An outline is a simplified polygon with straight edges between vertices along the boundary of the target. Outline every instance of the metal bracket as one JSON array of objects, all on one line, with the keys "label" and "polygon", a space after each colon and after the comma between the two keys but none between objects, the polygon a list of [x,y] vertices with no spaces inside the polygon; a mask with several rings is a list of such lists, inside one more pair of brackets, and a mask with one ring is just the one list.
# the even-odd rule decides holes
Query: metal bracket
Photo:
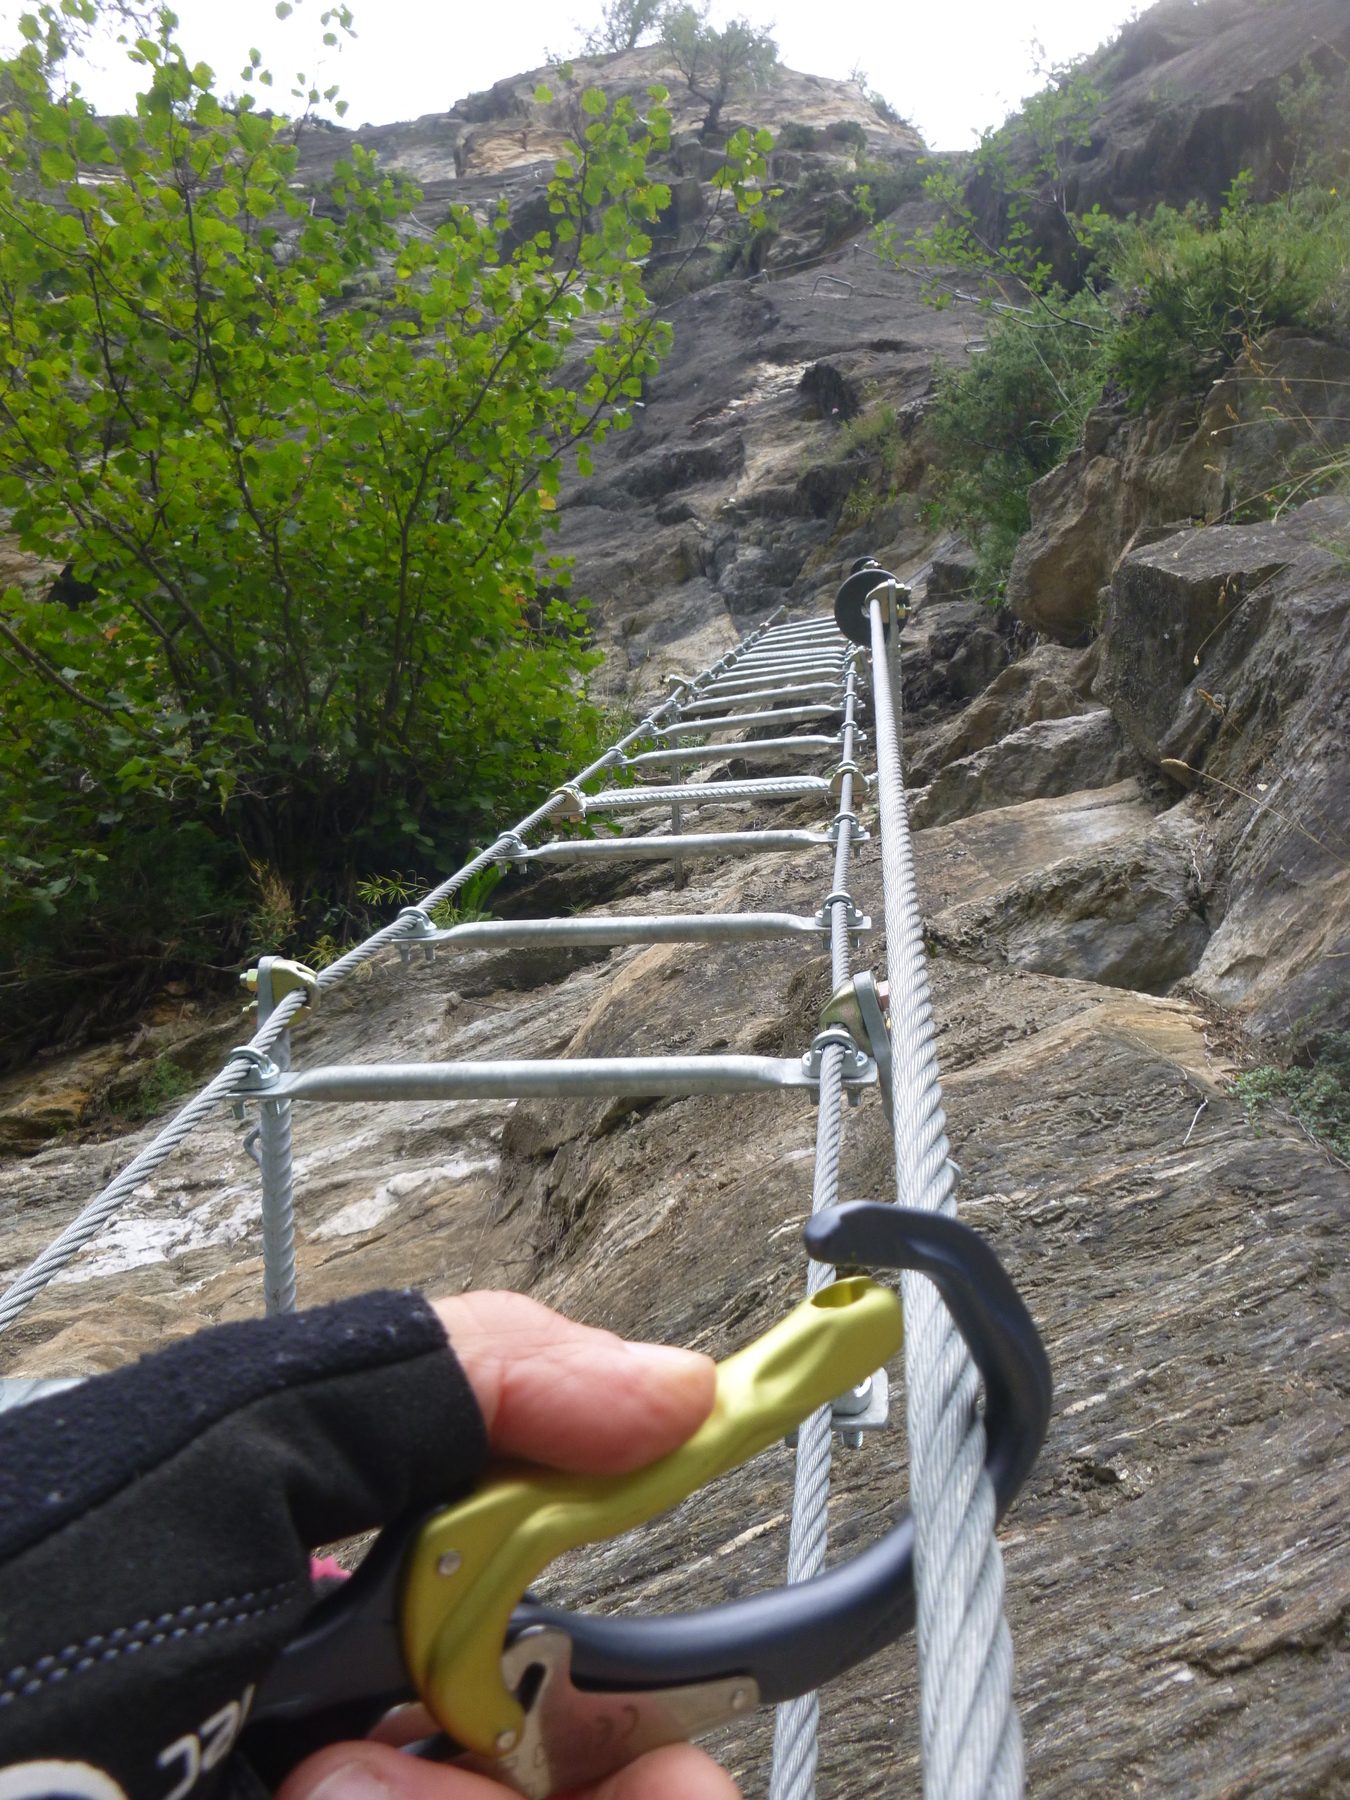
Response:
[{"label": "metal bracket", "polygon": [[[436,928],[424,906],[416,905],[402,908],[394,924],[407,923],[408,929],[405,938],[396,944],[403,967],[410,966],[414,949],[419,939],[436,939]],[[423,959],[429,963],[435,960],[435,941],[422,943]]]},{"label": "metal bracket", "polygon": [[852,840],[855,844],[869,841],[871,834],[861,826],[855,814],[851,812],[841,813],[834,818],[826,835],[828,842],[837,845],[844,820],[850,823]]},{"label": "metal bracket", "polygon": [[822,1028],[841,1028],[849,1034],[851,1041],[864,1046],[876,1063],[883,1104],[889,1118],[891,1111],[891,1044],[886,1012],[889,991],[876,983],[869,972],[860,971],[838,989],[822,1011],[820,1017]]},{"label": "metal bracket", "polygon": [[554,816],[573,822],[583,821],[586,815],[586,797],[576,784],[568,783],[556,789],[550,797],[551,802],[562,802],[554,807]]},{"label": "metal bracket", "polygon": [[[879,1369],[858,1385],[833,1401],[831,1407],[831,1427],[845,1446],[854,1449],[861,1448],[864,1432],[884,1429],[889,1424],[889,1380],[885,1369]],[[794,1449],[798,1441],[798,1430],[787,1433],[785,1443]]]},{"label": "metal bracket", "polygon": [[[848,1030],[843,1025],[833,1025],[817,1033],[809,1049],[801,1058],[802,1069],[815,1084],[814,1099],[819,1102],[819,1084],[824,1051],[831,1046],[840,1046],[844,1051],[843,1075],[845,1080],[864,1081],[873,1069],[872,1059],[863,1051]],[[849,1090],[849,1104],[856,1106],[860,1101],[862,1092],[856,1087]]]},{"label": "metal bracket", "polygon": [[857,762],[850,758],[840,762],[830,776],[830,790],[832,797],[838,800],[841,796],[844,777],[850,774],[861,781],[864,793],[869,792],[872,784],[871,779]]},{"label": "metal bracket", "polygon": [[304,1005],[312,1010],[317,1008],[320,995],[317,972],[298,961],[272,956],[262,956],[256,968],[245,971],[240,977],[241,985],[257,996],[259,1024],[264,1023],[287,992],[300,991],[304,996]]},{"label": "metal bracket", "polygon": [[525,859],[529,854],[528,847],[517,832],[503,832],[492,847],[493,860],[511,862]]},{"label": "metal bracket", "polygon": [[832,922],[832,909],[836,904],[845,903],[848,909],[846,922],[849,932],[860,932],[871,928],[871,918],[863,914],[846,890],[835,890],[827,896],[821,908],[815,915],[815,923],[823,929],[829,929]]}]

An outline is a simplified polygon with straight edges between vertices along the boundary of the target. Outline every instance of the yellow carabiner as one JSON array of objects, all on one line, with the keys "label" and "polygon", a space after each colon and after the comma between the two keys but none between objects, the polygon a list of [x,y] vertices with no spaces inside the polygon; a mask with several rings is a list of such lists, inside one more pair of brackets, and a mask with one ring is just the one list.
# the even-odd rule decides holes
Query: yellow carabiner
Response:
[{"label": "yellow carabiner", "polygon": [[650,1466],[619,1477],[598,1477],[543,1470],[520,1464],[503,1466],[469,1497],[432,1517],[418,1533],[410,1554],[402,1601],[403,1649],[410,1676],[443,1730],[465,1749],[485,1755],[507,1755],[519,1739],[525,1715],[501,1677],[501,1657],[512,1612],[538,1573],[565,1550],[613,1537],[653,1517],[777,1440],[814,1411],[865,1379],[898,1351],[903,1339],[903,1314],[895,1292],[861,1276],[834,1282],[803,1303],[762,1336],[718,1365],[713,1412],[687,1442]]}]

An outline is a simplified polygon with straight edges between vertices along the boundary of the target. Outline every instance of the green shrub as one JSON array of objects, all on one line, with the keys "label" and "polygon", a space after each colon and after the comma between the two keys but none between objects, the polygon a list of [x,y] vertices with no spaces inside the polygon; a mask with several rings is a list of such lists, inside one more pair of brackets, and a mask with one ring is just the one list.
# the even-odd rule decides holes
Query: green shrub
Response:
[{"label": "green shrub", "polygon": [[820,146],[821,134],[815,127],[801,123],[789,123],[782,128],[777,137],[775,149],[801,152],[817,150]]},{"label": "green shrub", "polygon": [[157,1057],[128,1096],[116,1104],[114,1110],[126,1121],[141,1121],[152,1117],[191,1091],[198,1083],[195,1077],[166,1054]]},{"label": "green shrub", "polygon": [[926,427],[934,448],[934,506],[941,523],[967,536],[977,553],[977,591],[991,604],[1001,599],[1016,542],[1029,525],[1028,486],[1061,461],[1079,439],[1085,415],[1100,394],[1102,341],[1095,329],[1094,301],[1056,296],[1053,310],[991,313],[985,346],[964,369],[942,369]]},{"label": "green shrub", "polygon": [[[175,963],[227,962],[250,927],[234,910],[265,888],[269,921],[336,937],[356,872],[420,856],[443,868],[488,821],[509,817],[588,758],[598,722],[583,683],[595,661],[564,559],[548,554],[563,471],[591,472],[591,445],[629,424],[632,403],[671,340],[640,286],[651,230],[671,200],[651,161],[670,141],[659,87],[639,101],[587,91],[547,194],[548,227],[519,242],[505,200],[484,217],[457,205],[434,232],[408,229],[420,195],[353,142],[316,205],[296,188],[295,129],[251,101],[221,102],[209,67],[186,58],[164,9],[130,51],[145,87],[131,113],[101,118],[61,74],[68,29],[96,22],[96,0],[54,0],[19,20],[22,48],[0,65],[0,504],[22,549],[73,571],[65,593],[4,588],[0,614],[0,984],[11,997],[0,1039],[35,1007],[64,1008],[56,982],[95,989],[131,958],[168,973]],[[732,137],[718,182],[741,193],[772,139]]]},{"label": "green shrub", "polygon": [[1107,371],[1125,389],[1135,409],[1168,393],[1204,390],[1249,346],[1277,326],[1293,326],[1316,332],[1350,323],[1345,308],[1350,292],[1350,206],[1338,193],[1309,191],[1260,206],[1250,204],[1246,178],[1235,184],[1217,220],[1211,222],[1197,206],[1180,212],[1161,205],[1147,221],[1106,228],[1100,257],[1118,302],[1118,324],[1107,355]]},{"label": "green shrub", "polygon": [[1329,1034],[1315,1059],[1306,1066],[1263,1065],[1233,1079],[1233,1089],[1253,1125],[1259,1132],[1263,1117],[1272,1112],[1292,1120],[1316,1143],[1343,1163],[1350,1164],[1350,1031]]},{"label": "green shrub", "polygon": [[867,138],[865,128],[855,120],[835,120],[825,127],[823,135],[827,143],[847,146],[857,150],[865,150],[867,146]]}]

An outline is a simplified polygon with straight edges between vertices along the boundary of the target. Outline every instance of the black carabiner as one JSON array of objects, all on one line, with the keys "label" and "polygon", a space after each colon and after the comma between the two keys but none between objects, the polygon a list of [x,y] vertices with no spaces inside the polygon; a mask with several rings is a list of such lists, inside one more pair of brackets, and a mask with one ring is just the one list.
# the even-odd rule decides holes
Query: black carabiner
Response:
[{"label": "black carabiner", "polygon": [[[776,1702],[811,1691],[888,1645],[912,1625],[915,1611],[912,1520],[908,1514],[881,1539],[847,1563],[806,1582],[715,1608],[651,1618],[607,1618],[542,1607],[528,1600],[514,1611],[510,1636],[537,1624],[564,1630],[573,1642],[572,1679],[576,1686],[610,1690],[665,1688],[741,1674],[757,1682],[761,1702]],[[807,1248],[816,1260],[922,1273],[934,1281],[970,1350],[986,1389],[987,1465],[1001,1519],[1034,1461],[1048,1428],[1052,1390],[1048,1358],[1027,1309],[995,1254],[976,1232],[948,1217],[875,1203],[855,1202],[823,1210],[805,1228]]]}]

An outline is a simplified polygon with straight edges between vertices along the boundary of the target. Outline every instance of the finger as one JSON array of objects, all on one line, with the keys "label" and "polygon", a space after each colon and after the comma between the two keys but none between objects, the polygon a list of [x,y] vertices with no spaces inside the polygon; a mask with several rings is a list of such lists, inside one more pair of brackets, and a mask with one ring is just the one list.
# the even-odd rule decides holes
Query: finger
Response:
[{"label": "finger", "polygon": [[710,1358],[681,1349],[629,1342],[611,1333],[580,1325],[521,1295],[501,1292],[468,1294],[434,1303],[483,1413],[494,1449],[562,1469],[613,1474],[639,1468],[682,1443],[708,1415],[714,1398],[715,1370]]},{"label": "finger", "polygon": [[574,1800],[738,1800],[740,1790],[723,1769],[702,1751],[690,1744],[680,1744],[649,1753],[577,1795]]},{"label": "finger", "polygon": [[384,1745],[373,1743],[332,1744],[300,1764],[284,1781],[274,1800],[503,1800],[507,1790],[488,1778],[416,1758]]},{"label": "finger", "polygon": [[[282,1783],[275,1800],[503,1800],[505,1789],[485,1777],[413,1758],[381,1744],[332,1745],[306,1760]],[[573,1792],[567,1800],[738,1800],[739,1790],[717,1763],[692,1745],[682,1744],[649,1753],[595,1785]]]}]

